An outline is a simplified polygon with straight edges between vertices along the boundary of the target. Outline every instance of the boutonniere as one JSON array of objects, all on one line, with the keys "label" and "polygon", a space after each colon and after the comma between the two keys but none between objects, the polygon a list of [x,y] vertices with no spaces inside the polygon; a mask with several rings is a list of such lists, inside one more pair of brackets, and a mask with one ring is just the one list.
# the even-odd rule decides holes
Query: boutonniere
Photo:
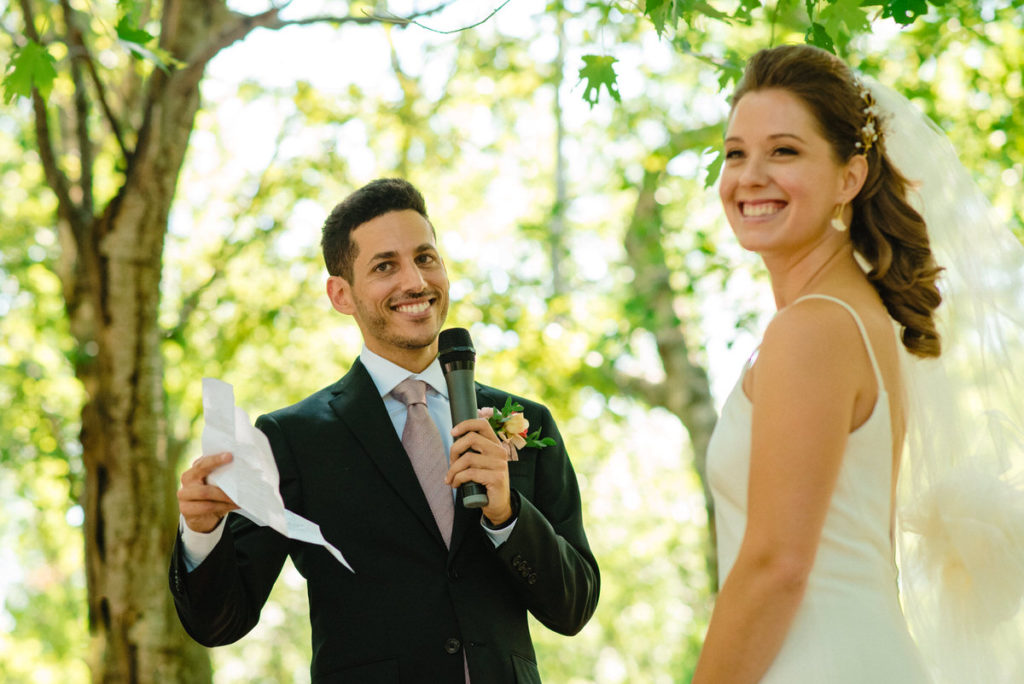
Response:
[{"label": "boutonniere", "polygon": [[504,407],[499,410],[492,407],[485,407],[478,410],[479,416],[487,419],[494,432],[498,436],[509,455],[509,460],[518,461],[517,450],[526,447],[543,448],[556,444],[553,438],[540,436],[541,429],[529,433],[529,422],[522,413],[523,406],[513,401],[511,397],[507,397]]}]

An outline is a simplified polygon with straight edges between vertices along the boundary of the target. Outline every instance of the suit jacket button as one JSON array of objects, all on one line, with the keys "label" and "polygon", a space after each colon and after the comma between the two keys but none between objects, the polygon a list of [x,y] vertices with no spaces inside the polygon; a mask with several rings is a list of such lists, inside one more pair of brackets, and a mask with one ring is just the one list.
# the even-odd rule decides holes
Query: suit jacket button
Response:
[{"label": "suit jacket button", "polygon": [[448,576],[449,580],[453,581],[457,581],[460,576],[456,568],[450,568],[448,571]]},{"label": "suit jacket button", "polygon": [[457,639],[453,637],[446,640],[445,645],[445,651],[449,654],[453,654],[458,653],[461,647],[461,642]]}]

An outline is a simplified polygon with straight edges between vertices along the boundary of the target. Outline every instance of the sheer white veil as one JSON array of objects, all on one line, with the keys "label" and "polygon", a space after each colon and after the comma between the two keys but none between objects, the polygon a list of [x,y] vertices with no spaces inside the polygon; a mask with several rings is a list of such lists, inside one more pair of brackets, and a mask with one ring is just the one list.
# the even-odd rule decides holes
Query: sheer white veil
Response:
[{"label": "sheer white veil", "polygon": [[944,301],[936,312],[943,352],[939,359],[925,360],[905,354],[902,371],[907,388],[908,436],[900,477],[899,508],[896,536],[901,569],[900,586],[907,621],[937,682],[1024,682],[1024,375],[1024,247],[1008,228],[997,221],[990,206],[961,163],[947,137],[905,98],[872,80],[867,84],[880,109],[886,150],[893,164],[915,185],[910,201],[924,216],[936,262],[945,269],[938,283]]}]

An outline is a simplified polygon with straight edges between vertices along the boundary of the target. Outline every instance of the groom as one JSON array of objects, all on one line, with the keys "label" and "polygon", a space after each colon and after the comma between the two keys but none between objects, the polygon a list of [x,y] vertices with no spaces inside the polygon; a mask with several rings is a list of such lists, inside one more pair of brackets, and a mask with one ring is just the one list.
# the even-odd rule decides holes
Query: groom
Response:
[{"label": "groom", "polygon": [[[343,552],[355,571],[350,574],[324,548],[290,540],[231,511],[237,507],[219,488],[206,484],[208,474],[231,459],[229,454],[202,456],[183,475],[178,497],[183,522],[171,561],[170,584],[180,619],[191,636],[208,647],[232,643],[252,629],[287,555],[307,581],[313,642],[312,682],[409,682],[493,684],[540,681],[527,622],[527,611],[554,632],[575,635],[594,613],[599,593],[599,571],[583,530],[578,483],[556,426],[546,407],[515,396],[532,428],[555,440],[554,446],[521,449],[513,462],[485,418],[451,424],[446,385],[437,358],[437,337],[447,315],[449,283],[421,194],[402,179],[377,179],[353,193],[333,210],[323,228],[322,248],[328,271],[327,293],[334,308],[355,318],[365,345],[345,377],[294,405],[260,417],[255,425],[268,436],[280,474],[280,488],[286,508],[318,524],[325,538]],[[489,503],[482,509],[466,509],[456,488],[467,480],[485,485]],[[477,402],[480,407],[503,407],[509,394],[477,384]]]}]

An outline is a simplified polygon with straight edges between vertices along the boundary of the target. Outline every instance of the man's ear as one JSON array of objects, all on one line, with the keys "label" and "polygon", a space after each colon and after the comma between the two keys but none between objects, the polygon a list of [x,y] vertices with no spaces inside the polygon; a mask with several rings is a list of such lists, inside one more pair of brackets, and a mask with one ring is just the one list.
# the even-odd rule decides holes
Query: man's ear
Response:
[{"label": "man's ear", "polygon": [[851,202],[858,194],[865,183],[868,170],[868,165],[866,157],[861,154],[853,156],[847,163],[843,174],[842,183],[842,197],[840,201],[845,204]]},{"label": "man's ear", "polygon": [[342,313],[351,315],[355,313],[355,308],[351,285],[344,277],[338,276],[329,276],[326,283],[326,290],[329,298],[334,309]]}]

